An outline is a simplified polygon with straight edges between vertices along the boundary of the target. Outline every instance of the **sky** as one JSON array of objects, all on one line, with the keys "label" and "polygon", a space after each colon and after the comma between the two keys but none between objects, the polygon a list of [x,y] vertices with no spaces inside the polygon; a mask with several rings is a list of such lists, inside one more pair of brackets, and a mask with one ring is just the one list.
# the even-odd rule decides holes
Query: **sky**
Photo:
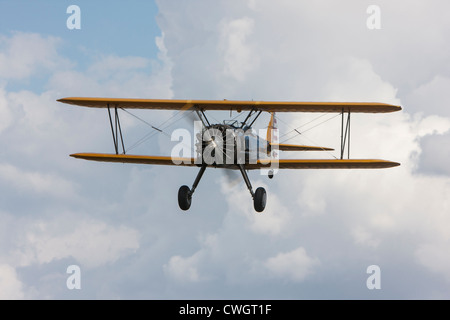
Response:
[{"label": "sky", "polygon": [[[450,26],[448,1],[333,1],[203,0],[127,1],[0,1],[0,299],[450,299],[450,153],[447,147],[450,143]],[[196,191],[189,212],[180,211],[176,200],[179,186],[192,184],[198,170],[189,168],[89,162],[68,157],[75,152],[114,152],[106,111],[59,104],[56,99],[72,96],[98,97],[302,101],[371,101],[402,105],[402,112],[380,115],[364,114],[352,116],[351,157],[383,159],[402,163],[400,167],[380,170],[282,170],[271,180],[255,171],[249,174],[254,187],[263,186],[269,195],[264,213],[255,213],[250,196],[242,180],[232,181],[218,169],[207,169]],[[170,137],[175,128],[193,129],[190,117],[169,111],[136,112],[132,114],[164,130],[158,134],[131,114],[121,113],[126,149],[131,154],[169,155],[175,143]],[[339,149],[340,117],[301,114],[278,114],[280,135],[290,143],[319,145]],[[339,155],[335,153],[286,153],[281,156],[293,158],[332,158]],[[67,13],[68,6],[78,5],[80,29],[69,29],[73,12]],[[218,121],[229,118],[229,113],[209,112],[208,118]],[[254,128],[267,128],[268,115],[261,116]],[[291,132],[300,126],[305,133],[299,136]],[[241,120],[243,115],[235,112],[231,116]],[[371,280],[380,287],[369,289]]]}]

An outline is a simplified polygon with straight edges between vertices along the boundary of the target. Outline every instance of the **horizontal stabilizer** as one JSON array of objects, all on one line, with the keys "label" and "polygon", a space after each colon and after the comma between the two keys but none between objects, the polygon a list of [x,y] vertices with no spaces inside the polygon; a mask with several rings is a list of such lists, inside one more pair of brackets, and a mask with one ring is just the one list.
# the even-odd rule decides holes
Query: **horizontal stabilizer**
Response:
[{"label": "horizontal stabilizer", "polygon": [[276,148],[277,148],[282,151],[332,151],[335,149],[325,147],[313,146],[298,145],[286,144],[271,144],[271,147]]}]

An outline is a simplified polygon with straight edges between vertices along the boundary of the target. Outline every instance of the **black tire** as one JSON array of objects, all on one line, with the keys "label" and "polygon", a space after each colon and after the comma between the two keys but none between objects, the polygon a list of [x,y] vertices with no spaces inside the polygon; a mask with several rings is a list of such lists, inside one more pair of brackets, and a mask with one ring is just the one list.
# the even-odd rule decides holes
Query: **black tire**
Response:
[{"label": "black tire", "polygon": [[184,210],[185,211],[189,209],[191,205],[191,201],[192,197],[191,196],[191,192],[189,187],[185,185],[184,185],[180,187],[178,193],[178,202],[180,209]]},{"label": "black tire", "polygon": [[265,189],[262,187],[258,187],[256,190],[254,198],[254,208],[257,212],[261,212],[265,209],[267,197]]}]

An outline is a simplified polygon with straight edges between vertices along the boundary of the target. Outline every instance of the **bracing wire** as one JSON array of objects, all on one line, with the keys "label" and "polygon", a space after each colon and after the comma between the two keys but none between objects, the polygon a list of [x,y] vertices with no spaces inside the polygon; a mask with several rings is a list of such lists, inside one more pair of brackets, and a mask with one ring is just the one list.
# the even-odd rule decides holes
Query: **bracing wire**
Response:
[{"label": "bracing wire", "polygon": [[[302,137],[312,142],[313,144],[318,145],[317,142],[314,141],[310,138],[309,138],[302,134],[304,133],[311,130],[316,127],[333,119],[340,115],[340,113],[337,114],[311,127],[301,132],[298,131],[298,129],[305,126],[305,125],[317,120],[326,114],[320,116],[298,127],[283,135],[284,136],[291,133],[296,132],[297,134],[280,142],[280,144],[284,143],[294,138],[298,135],[302,135]],[[275,118],[289,127],[291,127],[290,125],[278,117]],[[336,159],[338,159],[337,157],[327,150],[323,149],[325,151]]]},{"label": "bracing wire", "polygon": [[166,128],[174,124],[183,118],[184,117],[181,117],[175,121],[168,123],[168,122],[172,120],[176,117],[183,113],[183,112],[179,111],[177,112],[169,118],[160,124],[158,127],[154,126],[145,120],[125,109],[121,108],[121,109],[127,113],[145,124],[153,129],[154,130],[150,132],[140,139],[138,141],[128,148],[127,147],[127,152],[135,148],[159,133],[161,133],[170,138],[171,138],[171,135],[164,131]]},{"label": "bracing wire", "polygon": [[[300,132],[297,129],[299,128],[294,129],[283,136],[284,136],[291,133],[295,131],[298,134],[294,136],[286,139],[282,141],[283,143],[292,139],[296,137],[297,135],[302,134],[311,130],[317,127],[322,124],[327,122],[341,115],[340,113],[337,114],[313,126]],[[288,125],[287,123],[281,120],[281,123],[282,122]],[[278,117],[277,116],[277,120],[280,120]],[[307,122],[309,123],[313,122],[311,121]],[[315,119],[319,119],[319,117]],[[302,126],[304,126],[303,124]]]},{"label": "bracing wire", "polygon": [[[309,124],[327,115],[327,113],[325,113],[307,122],[284,134],[280,137],[280,139],[289,134],[293,132],[295,132],[299,133],[299,129],[304,127]],[[278,120],[279,120],[278,116],[277,119]]]}]

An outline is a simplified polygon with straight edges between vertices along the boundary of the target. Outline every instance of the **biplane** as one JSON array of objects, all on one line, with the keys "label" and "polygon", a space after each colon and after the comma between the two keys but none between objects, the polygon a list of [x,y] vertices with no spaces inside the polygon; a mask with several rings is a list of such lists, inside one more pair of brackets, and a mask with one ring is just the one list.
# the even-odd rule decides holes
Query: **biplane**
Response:
[{"label": "biplane", "polygon": [[[254,191],[247,172],[248,170],[267,169],[268,178],[273,178],[274,168],[279,169],[375,169],[395,167],[401,164],[392,161],[372,159],[350,159],[350,114],[355,113],[387,113],[401,111],[401,106],[381,103],[333,102],[279,102],[257,101],[207,100],[134,99],[68,97],[57,100],[63,103],[86,107],[107,109],[113,138],[115,153],[78,153],[70,155],[75,158],[95,161],[159,165],[180,165],[200,168],[191,188],[183,184],[178,190],[178,205],[183,210],[189,210],[193,195],[206,169],[212,167],[239,171],[252,197],[255,211],[261,212],[265,209],[267,197],[266,190],[260,186]],[[139,155],[126,154],[118,111],[127,109],[176,110],[181,112],[192,111],[197,115],[203,128],[198,136],[196,157],[182,157]],[[280,159],[277,151],[326,151],[334,149],[322,147],[279,143],[276,138],[276,112],[335,113],[341,116],[341,135],[340,158],[332,159]],[[244,122],[226,121],[222,123],[211,123],[206,115],[205,111],[220,111],[228,111],[247,112]],[[263,139],[253,133],[252,126],[263,112],[269,112],[271,116],[267,131],[267,138]],[[344,158],[347,144],[348,158]]]}]

